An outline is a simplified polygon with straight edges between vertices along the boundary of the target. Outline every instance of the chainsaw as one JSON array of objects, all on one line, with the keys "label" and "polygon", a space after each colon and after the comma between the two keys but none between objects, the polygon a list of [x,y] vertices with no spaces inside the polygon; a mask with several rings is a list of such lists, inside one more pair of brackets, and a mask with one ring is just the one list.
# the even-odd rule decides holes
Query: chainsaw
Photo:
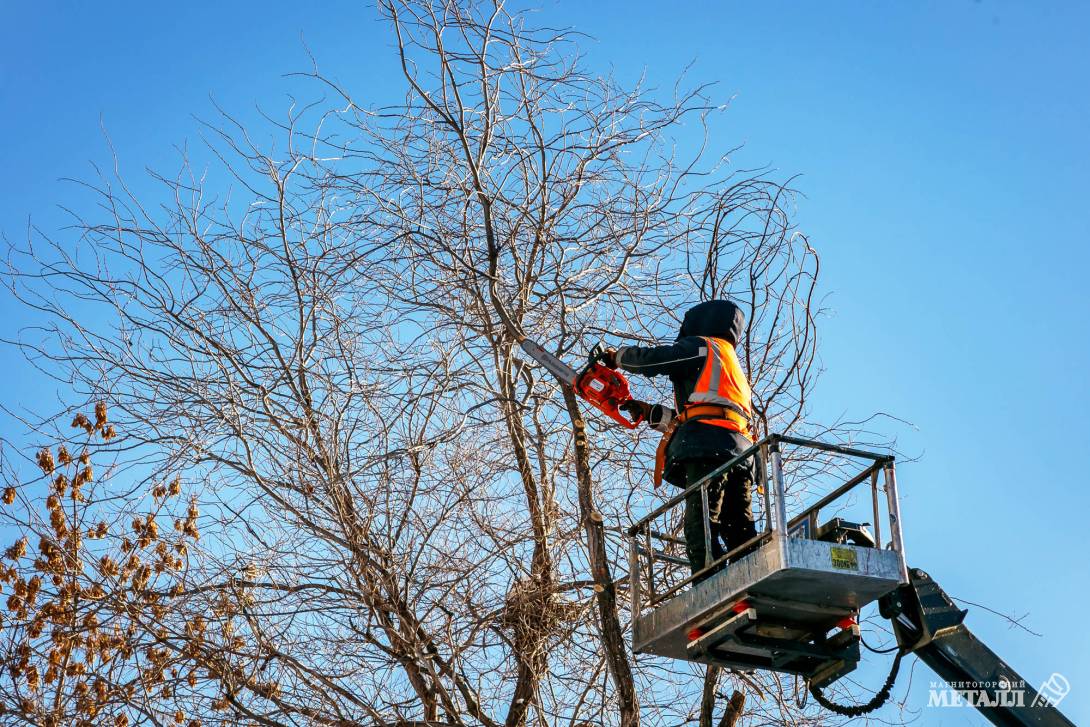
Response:
[{"label": "chainsaw", "polygon": [[523,351],[555,376],[563,383],[571,387],[575,393],[618,423],[629,429],[635,429],[644,419],[640,414],[631,420],[622,414],[619,407],[632,399],[629,384],[624,375],[618,371],[605,366],[602,362],[604,351],[600,345],[596,345],[590,353],[586,367],[579,373],[531,340],[525,338],[519,343]]}]

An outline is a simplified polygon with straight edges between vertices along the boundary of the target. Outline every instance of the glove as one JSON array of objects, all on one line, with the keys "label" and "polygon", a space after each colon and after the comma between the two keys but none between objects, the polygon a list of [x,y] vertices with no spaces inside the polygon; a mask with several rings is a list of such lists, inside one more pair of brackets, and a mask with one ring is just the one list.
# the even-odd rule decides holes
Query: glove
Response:
[{"label": "glove", "polygon": [[640,419],[646,422],[649,421],[653,405],[643,401],[633,399],[619,405],[619,409],[629,415],[633,420]]},{"label": "glove", "polygon": [[619,365],[618,358],[618,353],[617,349],[612,348],[608,348],[601,352],[599,359],[601,363],[611,369],[617,369]]}]

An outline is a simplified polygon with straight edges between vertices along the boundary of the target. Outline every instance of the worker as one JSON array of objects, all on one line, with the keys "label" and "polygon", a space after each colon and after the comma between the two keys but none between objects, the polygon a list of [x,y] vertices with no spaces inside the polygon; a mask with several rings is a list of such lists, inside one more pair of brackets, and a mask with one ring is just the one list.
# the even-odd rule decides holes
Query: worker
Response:
[{"label": "worker", "polygon": [[[667,375],[673,383],[675,408],[633,400],[620,407],[632,416],[640,415],[648,425],[664,434],[657,450],[654,480],[656,489],[663,479],[685,489],[751,446],[751,389],[734,351],[745,329],[745,315],[739,306],[728,300],[710,300],[696,305],[685,313],[678,336],[674,344],[650,347],[626,346],[605,351],[604,364],[649,377]],[[713,561],[757,535],[751,507],[751,489],[759,466],[754,456],[708,482],[707,492]],[[687,555],[693,575],[705,568],[706,552],[700,489],[686,496],[684,526]]]}]

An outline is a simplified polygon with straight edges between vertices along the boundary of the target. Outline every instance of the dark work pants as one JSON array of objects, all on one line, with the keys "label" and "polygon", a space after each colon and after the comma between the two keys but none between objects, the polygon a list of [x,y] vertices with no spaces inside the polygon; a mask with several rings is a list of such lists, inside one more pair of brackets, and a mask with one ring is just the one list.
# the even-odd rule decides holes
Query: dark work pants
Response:
[{"label": "dark work pants", "polygon": [[[730,550],[744,543],[756,535],[756,530],[751,507],[752,471],[748,465],[741,465],[707,483],[711,549],[711,560],[716,560]],[[687,555],[691,570],[694,574],[705,567],[706,548],[703,521],[703,506],[700,490],[686,496],[684,528]],[[683,462],[686,488],[724,463],[720,460],[691,460]]]}]

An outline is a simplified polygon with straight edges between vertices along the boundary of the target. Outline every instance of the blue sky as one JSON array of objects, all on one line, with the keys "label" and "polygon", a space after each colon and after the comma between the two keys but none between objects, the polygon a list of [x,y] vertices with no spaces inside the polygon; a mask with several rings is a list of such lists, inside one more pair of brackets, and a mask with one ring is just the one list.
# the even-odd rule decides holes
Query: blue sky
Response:
[{"label": "blue sky", "polygon": [[[1090,718],[1090,643],[1078,605],[1089,600],[1084,527],[1090,505],[1084,464],[1090,451],[1086,271],[1090,268],[1085,175],[1090,163],[1087,31],[1090,6],[1071,2],[947,2],[819,3],[548,3],[541,12],[543,23],[572,26],[594,37],[586,45],[588,67],[665,86],[691,61],[690,80],[718,82],[717,93],[731,108],[713,121],[714,140],[724,149],[744,142],[740,165],[768,164],[787,175],[801,172],[798,220],[821,253],[829,318],[823,322],[821,356],[826,370],[816,398],[816,414],[828,418],[887,412],[914,424],[878,423],[915,460],[899,469],[909,563],[929,570],[952,595],[1022,615],[1041,638],[1010,629],[1002,620],[973,608],[968,619],[974,631],[1032,682],[1061,671],[1074,687],[1063,707],[1076,722]],[[298,2],[75,4],[8,2],[0,10],[0,231],[19,238],[29,215],[46,230],[65,223],[56,205],[79,197],[60,177],[89,177],[90,163],[109,159],[99,123],[106,127],[130,178],[146,166],[172,170],[178,158],[174,145],[199,137],[193,114],[211,117],[210,95],[246,118],[258,103],[278,114],[295,82],[282,74],[307,68],[304,41],[324,68],[366,98],[380,100],[392,91],[390,43],[367,3],[327,2],[317,12]],[[51,390],[5,349],[0,401],[15,406]],[[984,724],[961,710],[922,709],[918,724]],[[930,675],[922,665],[916,668],[910,703],[924,705]],[[18,327],[18,308],[0,296],[3,335]]]}]

